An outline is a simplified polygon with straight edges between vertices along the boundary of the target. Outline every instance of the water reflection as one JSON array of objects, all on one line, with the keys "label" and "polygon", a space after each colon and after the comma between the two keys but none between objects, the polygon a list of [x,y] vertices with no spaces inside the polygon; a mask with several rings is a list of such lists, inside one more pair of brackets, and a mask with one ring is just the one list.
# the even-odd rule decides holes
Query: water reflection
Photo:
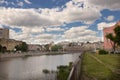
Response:
[{"label": "water reflection", "polygon": [[43,79],[45,76],[43,72],[42,71],[43,69],[47,69],[52,71],[53,69],[53,71],[57,69],[57,66],[62,65],[67,65],[70,63],[68,62],[73,62],[78,56],[80,54],[76,53],[78,54],[72,54],[56,55],[50,55],[36,56],[24,58],[14,58],[6,60],[2,60],[0,63],[0,80],[43,80]]}]

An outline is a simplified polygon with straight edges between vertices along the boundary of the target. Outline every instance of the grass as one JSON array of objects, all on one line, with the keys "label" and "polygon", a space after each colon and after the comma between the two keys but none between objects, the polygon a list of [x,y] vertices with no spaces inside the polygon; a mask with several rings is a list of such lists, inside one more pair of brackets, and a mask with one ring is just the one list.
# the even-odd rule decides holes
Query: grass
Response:
[{"label": "grass", "polygon": [[115,68],[120,68],[119,64],[120,65],[119,61],[120,63],[119,57],[120,59],[120,55],[114,54],[111,54],[107,55],[94,55],[103,62],[105,63],[112,68],[117,69]]},{"label": "grass", "polygon": [[119,61],[120,55],[112,54],[102,55],[89,53],[85,53],[84,55],[82,69],[83,77],[82,75],[83,79],[81,80],[120,80],[120,65]]}]

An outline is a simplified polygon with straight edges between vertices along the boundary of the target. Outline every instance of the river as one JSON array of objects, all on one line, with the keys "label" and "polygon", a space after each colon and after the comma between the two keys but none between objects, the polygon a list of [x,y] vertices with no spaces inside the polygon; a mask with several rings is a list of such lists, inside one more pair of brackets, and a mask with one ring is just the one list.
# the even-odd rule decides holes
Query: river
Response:
[{"label": "river", "polygon": [[[47,80],[46,77],[46,76],[43,72],[42,73],[43,69],[47,69],[51,71],[53,71],[57,70],[57,66],[62,65],[67,65],[70,63],[68,62],[73,62],[77,59],[80,54],[78,53],[74,53],[72,54],[55,55],[46,55],[38,56],[24,57],[14,58],[10,58],[2,59],[0,62],[0,80]],[[55,78],[55,76],[54,74],[52,78]],[[55,80],[53,79],[48,79],[51,80]]]}]

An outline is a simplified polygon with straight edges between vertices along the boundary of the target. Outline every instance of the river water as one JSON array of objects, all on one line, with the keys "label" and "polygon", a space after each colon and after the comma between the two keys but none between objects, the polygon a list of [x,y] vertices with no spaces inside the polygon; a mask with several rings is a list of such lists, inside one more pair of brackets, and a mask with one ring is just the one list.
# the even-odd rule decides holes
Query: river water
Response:
[{"label": "river water", "polygon": [[[46,78],[46,73],[45,75],[42,71],[44,70],[42,69],[47,69],[51,71],[53,71],[57,70],[57,66],[62,65],[67,65],[70,63],[68,62],[73,62],[77,59],[80,54],[78,53],[75,53],[73,54],[56,55],[44,55],[40,56],[24,57],[16,58],[4,59],[0,61],[0,80],[47,80],[54,80],[55,79],[55,75],[49,75],[52,76],[51,79],[50,79],[50,77],[48,75]],[[49,78],[49,79],[48,78],[49,77]]]}]

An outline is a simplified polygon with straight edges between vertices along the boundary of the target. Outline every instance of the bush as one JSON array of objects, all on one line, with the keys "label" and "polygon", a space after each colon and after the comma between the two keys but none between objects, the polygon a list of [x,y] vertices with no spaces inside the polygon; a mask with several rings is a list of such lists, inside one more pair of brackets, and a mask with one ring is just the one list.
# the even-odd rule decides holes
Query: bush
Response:
[{"label": "bush", "polygon": [[50,71],[46,69],[43,69],[43,73],[48,74]]},{"label": "bush", "polygon": [[54,45],[53,47],[52,45],[52,49],[51,47],[52,51],[58,51],[63,48],[61,47],[63,46],[58,45]]},{"label": "bush", "polygon": [[108,54],[108,51],[104,50],[99,50],[99,54]]},{"label": "bush", "polygon": [[23,44],[17,45],[16,44],[15,48],[17,51],[21,51],[26,52],[28,51],[28,45],[24,42],[21,43]]},{"label": "bush", "polygon": [[65,65],[60,65],[62,66],[58,66],[57,69],[58,73],[57,71],[57,80],[67,80],[68,77],[70,72],[69,66]]}]

